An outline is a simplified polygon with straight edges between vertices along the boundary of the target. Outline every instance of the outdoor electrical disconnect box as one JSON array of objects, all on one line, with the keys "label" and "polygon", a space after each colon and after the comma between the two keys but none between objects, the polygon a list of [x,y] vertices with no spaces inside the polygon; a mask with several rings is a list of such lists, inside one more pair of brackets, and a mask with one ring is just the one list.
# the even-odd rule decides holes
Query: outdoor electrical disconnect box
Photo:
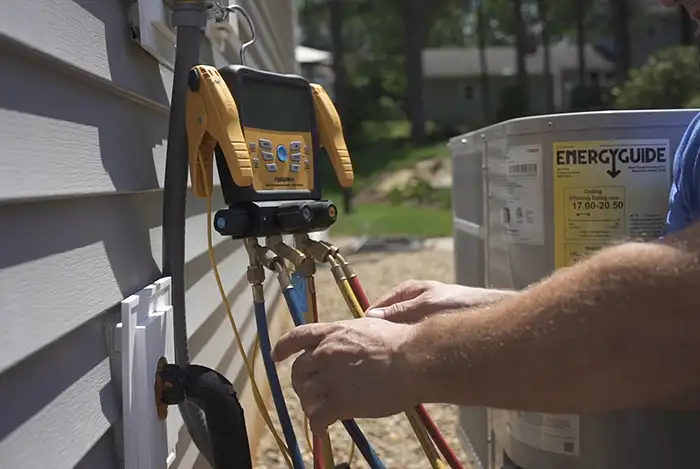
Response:
[{"label": "outdoor electrical disconnect box", "polygon": [[[651,111],[615,111],[539,116],[509,121],[451,139],[449,143],[453,158],[453,190],[456,276],[459,284],[521,290],[561,267],[569,266],[611,242],[624,239],[653,239],[661,236],[665,225],[674,154],[686,128],[698,110],[655,110]],[[659,410],[639,410],[593,415],[559,415],[477,408],[461,408],[459,412],[463,441],[475,468],[564,469],[652,469],[680,467],[700,467],[700,453],[696,448],[700,427],[700,412],[678,412]],[[513,388],[529,384],[513,381]]]}]

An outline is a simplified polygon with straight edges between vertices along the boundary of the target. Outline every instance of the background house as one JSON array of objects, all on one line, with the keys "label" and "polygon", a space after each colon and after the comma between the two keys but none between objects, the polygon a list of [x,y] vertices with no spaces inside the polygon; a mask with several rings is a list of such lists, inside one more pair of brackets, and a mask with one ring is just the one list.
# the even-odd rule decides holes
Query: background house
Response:
[{"label": "background house", "polygon": [[[442,125],[472,128],[487,124],[483,119],[480,58],[478,48],[439,47],[423,49],[424,99],[427,119]],[[651,55],[664,48],[688,42],[688,33],[692,36],[694,25],[688,25],[678,9],[663,8],[657,0],[628,0],[629,65],[633,69],[643,66]],[[585,73],[587,85],[597,85],[603,93],[615,84],[615,67],[618,53],[615,46],[616,24],[609,28],[586,31],[586,37],[589,42],[585,47]],[[572,91],[579,81],[578,50],[573,40],[551,45],[551,69],[555,112],[572,111]],[[504,95],[504,91],[517,83],[516,52],[513,46],[488,46],[485,50],[489,80],[489,106],[492,123],[498,120],[498,108],[513,96]],[[529,102],[531,115],[546,112],[546,82],[544,74],[544,49],[541,45],[529,54],[526,59],[530,90]]]},{"label": "background house", "polygon": [[[47,0],[40,3],[17,2],[0,13],[0,227],[0,468],[15,469],[36,467],[107,469],[120,467],[120,391],[111,378],[105,329],[119,320],[119,302],[160,277],[162,198],[174,45],[167,21],[140,22],[137,8],[163,7],[163,0]],[[251,408],[245,375],[206,255],[205,201],[190,197],[187,203],[186,285],[191,354],[194,362],[216,367],[234,381]],[[295,71],[294,0],[240,1],[255,21],[260,40],[249,52],[250,65],[287,74]],[[215,252],[246,347],[251,349],[256,332],[245,274],[247,258],[240,244],[217,236]],[[200,62],[219,65],[238,61],[237,43],[247,39],[247,26],[232,18],[233,36],[221,43],[202,34]],[[172,468],[206,467],[183,427]],[[268,282],[268,297],[276,297],[275,283]],[[225,205],[217,193],[214,207]]]},{"label": "background house", "polygon": [[[664,48],[677,45],[688,39],[682,37],[689,34],[692,39],[696,26],[692,24],[684,24],[679,10],[663,7],[658,0],[636,0],[630,2],[631,8],[630,14],[631,18],[629,27],[630,39],[631,67],[636,68],[642,66],[652,54]],[[601,38],[596,42],[600,45],[611,44],[605,38]]]},{"label": "background house", "polygon": [[[466,125],[474,129],[484,124],[482,114],[482,94],[480,79],[481,73],[478,48],[428,48],[423,51],[424,99],[427,119],[442,125]],[[490,115],[495,115],[504,98],[503,93],[508,87],[517,84],[516,66],[516,52],[512,46],[493,46],[486,48],[487,66],[489,81],[489,95]],[[562,110],[568,107],[570,98],[568,92],[578,79],[577,50],[575,45],[563,45],[551,46],[552,79],[554,90],[555,109]],[[527,57],[527,68],[530,79],[530,103],[532,113],[543,113],[546,109],[545,95],[547,86],[543,69],[543,47],[539,48]],[[613,80],[613,64],[589,45],[585,50],[587,70],[591,81],[605,86]]]},{"label": "background house", "polygon": [[332,55],[330,52],[301,45],[298,45],[295,51],[296,60],[300,65],[301,74],[310,81],[322,85],[333,99],[333,91],[334,79]]}]

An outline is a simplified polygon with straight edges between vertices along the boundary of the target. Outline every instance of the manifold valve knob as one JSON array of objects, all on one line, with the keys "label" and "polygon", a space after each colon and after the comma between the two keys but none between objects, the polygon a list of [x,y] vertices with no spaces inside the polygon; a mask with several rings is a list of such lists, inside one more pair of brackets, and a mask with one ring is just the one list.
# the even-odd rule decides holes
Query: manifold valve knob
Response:
[{"label": "manifold valve knob", "polygon": [[277,219],[281,227],[287,230],[292,230],[303,227],[314,219],[313,209],[306,203],[293,203],[291,204],[285,204],[279,207],[277,214]]}]

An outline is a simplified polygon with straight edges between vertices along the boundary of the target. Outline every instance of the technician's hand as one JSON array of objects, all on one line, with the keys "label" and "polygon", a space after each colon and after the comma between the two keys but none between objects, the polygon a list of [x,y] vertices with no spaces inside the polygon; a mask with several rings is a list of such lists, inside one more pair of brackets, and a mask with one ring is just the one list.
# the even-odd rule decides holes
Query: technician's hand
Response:
[{"label": "technician's hand", "polygon": [[399,323],[413,323],[421,321],[430,316],[457,310],[462,310],[480,307],[516,294],[515,292],[468,287],[460,285],[431,281],[409,280],[399,285],[382,297],[370,307],[367,313],[368,317],[379,318]]},{"label": "technician's hand", "polygon": [[379,418],[395,414],[416,404],[411,393],[412,372],[405,362],[403,347],[412,334],[414,326],[394,323],[378,319],[364,318],[332,323],[303,325],[295,328],[280,339],[273,350],[274,361],[282,361],[299,352],[304,352],[295,360],[292,370],[292,383],[315,434],[322,434],[333,422],[353,418]]}]

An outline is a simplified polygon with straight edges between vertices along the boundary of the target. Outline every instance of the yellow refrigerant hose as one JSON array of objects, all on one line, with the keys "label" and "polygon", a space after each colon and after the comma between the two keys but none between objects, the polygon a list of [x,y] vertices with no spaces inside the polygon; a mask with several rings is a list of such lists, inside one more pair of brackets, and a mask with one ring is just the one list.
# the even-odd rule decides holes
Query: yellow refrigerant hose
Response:
[{"label": "yellow refrigerant hose", "polygon": [[[272,434],[289,468],[293,468],[288,449],[279,434],[275,428],[256,381],[255,376],[254,369],[247,357],[248,355],[245,350],[241,336],[232,313],[231,307],[219,272],[218,265],[214,253],[212,227],[213,225],[211,211],[212,213],[211,187],[207,186],[206,194],[207,224],[207,236],[208,252],[210,261],[226,313],[234,333],[239,351],[243,359],[245,367],[251,382],[251,386],[256,404],[268,428]],[[199,164],[204,175],[205,173],[203,161],[199,158]],[[259,342],[256,334],[256,344]],[[254,353],[257,346],[253,350]]]},{"label": "yellow refrigerant hose", "polygon": [[[405,413],[424,452],[430,462],[433,469],[446,469],[447,467],[442,460],[429,435],[422,423],[415,409],[408,409]],[[336,282],[344,299],[354,318],[358,319],[366,316],[348,280],[342,272],[341,265],[342,262],[332,253],[328,258],[328,262],[336,278]]]}]

